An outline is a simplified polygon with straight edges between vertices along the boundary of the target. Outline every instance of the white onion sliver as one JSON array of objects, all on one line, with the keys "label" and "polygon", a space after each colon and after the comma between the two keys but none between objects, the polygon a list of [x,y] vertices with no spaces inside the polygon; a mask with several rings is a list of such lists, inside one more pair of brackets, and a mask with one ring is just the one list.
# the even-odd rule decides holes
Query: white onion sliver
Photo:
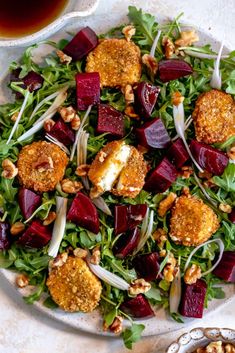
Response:
[{"label": "white onion sliver", "polygon": [[24,141],[25,140],[33,135],[41,129],[42,129],[44,122],[42,121],[38,123],[31,128],[22,135],[19,137],[17,141],[20,142]]},{"label": "white onion sliver", "polygon": [[99,278],[112,286],[121,290],[128,290],[129,288],[129,284],[124,280],[115,274],[112,273],[98,265],[91,264],[88,259],[87,263],[91,271]]},{"label": "white onion sliver", "polygon": [[155,55],[156,48],[161,35],[161,30],[159,30],[153,42],[150,52],[150,56],[154,57]]},{"label": "white onion sliver", "polygon": [[217,205],[217,203],[212,199],[203,186],[200,181],[196,174],[194,172],[194,177],[197,184],[201,190],[204,195],[211,204],[216,207]]},{"label": "white onion sliver", "polygon": [[181,274],[180,269],[179,267],[176,275],[172,283],[170,288],[169,303],[170,309],[170,313],[177,313],[181,299],[182,288],[181,287]]},{"label": "white onion sliver", "polygon": [[148,207],[144,218],[142,223],[141,230],[141,234],[145,234],[147,230],[148,225],[149,211],[150,213],[149,208],[150,207]]},{"label": "white onion sliver", "polygon": [[[183,50],[185,53],[187,55],[198,58],[205,59],[216,59],[218,55],[214,54],[210,54],[202,53],[185,48],[179,48],[179,50]],[[229,55],[221,55],[221,59],[225,59],[229,57]]]},{"label": "white onion sliver", "polygon": [[58,92],[55,92],[52,94],[44,98],[41,102],[37,104],[32,113],[30,117],[29,116],[29,121],[31,121],[33,117],[34,117],[36,113],[44,104],[45,103],[56,97],[57,97],[57,96],[60,92],[61,91],[56,91]]},{"label": "white onion sliver", "polygon": [[203,172],[203,170],[198,164],[194,158],[192,154],[185,138],[184,127],[184,108],[183,103],[181,103],[177,106],[173,105],[173,114],[175,127],[178,134],[181,138],[189,155],[193,162],[200,172]]},{"label": "white onion sliver", "polygon": [[213,239],[206,242],[196,247],[190,254],[187,260],[184,268],[184,272],[186,271],[189,265],[194,254],[202,247],[209,244],[214,242],[218,244],[220,252],[219,257],[215,264],[208,270],[201,274],[201,276],[204,276],[208,274],[214,270],[217,266],[221,260],[224,250],[224,244],[222,240],[218,238],[219,239]]},{"label": "white onion sliver", "polygon": [[68,149],[64,144],[59,141],[54,137],[48,134],[45,135],[45,136],[47,140],[48,140],[56,145],[62,149],[65,153],[69,155],[70,153]]},{"label": "white onion sliver", "polygon": [[26,92],[24,100],[19,113],[13,127],[9,137],[6,143],[7,146],[10,142],[16,130],[23,113],[27,103],[30,93],[27,89],[27,92]]},{"label": "white onion sliver", "polygon": [[98,197],[93,199],[92,200],[92,201],[96,207],[106,214],[110,216],[112,215],[111,211],[109,207],[101,196]]},{"label": "white onion sliver", "polygon": [[53,227],[52,238],[49,245],[48,254],[49,256],[56,257],[58,253],[61,242],[63,238],[66,224],[66,219],[67,203],[68,199],[66,198],[61,197],[57,196],[56,199],[56,219]]},{"label": "white onion sliver", "polygon": [[153,230],[154,212],[152,209],[149,213],[148,223],[144,228],[145,232],[142,231],[142,227],[140,233],[141,233],[139,242],[137,246],[137,247],[133,253],[135,255],[141,250],[147,241],[148,239],[151,235]]},{"label": "white onion sliver", "polygon": [[[184,126],[184,132],[187,130],[193,121],[192,116],[191,118],[191,114],[185,121]],[[175,141],[178,137],[179,139],[179,135],[177,133],[176,136],[172,138],[172,141]]]},{"label": "white onion sliver", "polygon": [[220,69],[219,71],[220,65],[221,57],[224,44],[223,42],[222,42],[219,50],[217,58],[214,64],[214,68],[211,79],[210,84],[210,85],[212,88],[221,90],[222,85],[222,81],[221,74]]}]

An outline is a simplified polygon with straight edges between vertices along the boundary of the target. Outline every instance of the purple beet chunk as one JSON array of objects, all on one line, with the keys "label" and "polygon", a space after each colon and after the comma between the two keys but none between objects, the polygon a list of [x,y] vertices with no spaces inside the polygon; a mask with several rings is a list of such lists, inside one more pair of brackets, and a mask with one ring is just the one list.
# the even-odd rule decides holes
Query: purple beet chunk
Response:
[{"label": "purple beet chunk", "polygon": [[[19,77],[21,70],[20,68],[13,70],[10,76],[10,82],[21,82],[22,80],[23,84],[19,86],[24,89],[28,88],[30,92],[36,91],[42,87],[44,81],[43,77],[39,74],[33,71],[30,71],[27,75],[22,78],[19,78]],[[22,98],[23,96],[21,93],[17,92],[16,93],[16,98]]]},{"label": "purple beet chunk", "polygon": [[53,126],[48,134],[55,138],[66,146],[73,144],[75,140],[75,135],[73,130],[69,128],[70,127],[66,124],[64,122],[62,119],[59,119]]},{"label": "purple beet chunk", "polygon": [[181,168],[189,158],[189,155],[187,151],[181,138],[178,138],[175,142],[174,141],[168,150],[166,154],[168,158],[176,168]]},{"label": "purple beet chunk", "polygon": [[115,244],[114,249],[113,247],[113,252],[115,256],[122,259],[126,257],[128,255],[132,253],[137,246],[140,238],[140,232],[138,228],[137,227],[133,229],[128,231],[127,233],[121,235]]},{"label": "purple beet chunk", "polygon": [[9,248],[11,244],[10,228],[9,223],[5,222],[0,222],[0,250],[5,250],[9,249]]},{"label": "purple beet chunk", "polygon": [[191,285],[185,284],[183,290],[180,306],[179,311],[182,316],[194,318],[202,318],[203,314],[204,304],[207,288],[207,285],[205,281],[199,279],[196,283]]},{"label": "purple beet chunk", "polygon": [[36,248],[41,248],[48,244],[52,236],[52,233],[50,227],[46,226],[43,225],[40,221],[36,220],[32,222],[28,228],[18,240],[17,243],[25,247]]},{"label": "purple beet chunk", "polygon": [[98,119],[97,130],[96,128],[97,133],[108,133],[113,136],[119,138],[125,137],[124,136],[124,118],[123,114],[107,104],[99,104],[98,107]]},{"label": "purple beet chunk", "polygon": [[140,278],[144,278],[147,281],[152,281],[162,276],[158,276],[160,267],[159,260],[159,256],[157,252],[141,255],[139,255],[134,258],[133,263],[135,269],[137,273]]},{"label": "purple beet chunk", "polygon": [[157,193],[161,193],[166,191],[176,179],[177,177],[177,171],[176,169],[170,161],[165,157],[156,168],[155,168],[147,179],[144,188],[147,191],[151,191]]},{"label": "purple beet chunk", "polygon": [[194,157],[200,166],[207,171],[213,174],[214,175],[219,175],[223,174],[224,170],[228,164],[229,160],[228,156],[223,152],[219,150],[204,143],[199,142],[195,140],[192,140],[190,144],[190,149]]},{"label": "purple beet chunk", "polygon": [[165,126],[160,118],[157,118],[147,122],[139,128],[136,129],[136,134],[139,144],[147,148],[151,148],[160,149],[165,148],[169,145],[170,141],[170,138],[166,129]]},{"label": "purple beet chunk", "polygon": [[18,196],[18,200],[21,211],[24,218],[27,219],[31,216],[36,209],[40,206],[42,199],[43,198],[39,195],[28,189],[24,188],[20,188]]},{"label": "purple beet chunk", "polygon": [[167,60],[161,60],[158,65],[159,75],[161,81],[163,82],[167,82],[173,80],[175,80],[193,73],[193,69],[190,64],[182,60],[174,59],[171,59]]},{"label": "purple beet chunk", "polygon": [[235,224],[235,208],[233,208],[232,211],[228,216],[229,220],[233,223]]},{"label": "purple beet chunk", "polygon": [[222,258],[218,265],[213,272],[214,275],[222,279],[227,282],[234,283],[235,283],[235,252],[227,251],[226,250],[223,254]]},{"label": "purple beet chunk", "polygon": [[78,225],[96,234],[99,232],[99,220],[98,213],[96,208],[89,197],[80,192],[78,192],[73,201],[67,215],[67,220],[69,220]]},{"label": "purple beet chunk", "polygon": [[141,117],[148,118],[150,117],[156,103],[160,90],[160,88],[152,85],[150,83],[144,82],[140,82],[142,83],[139,83],[134,91],[135,96],[135,100],[134,107],[136,111],[140,116]]},{"label": "purple beet chunk", "polygon": [[147,205],[145,204],[137,204],[135,205],[129,205],[128,208],[128,230],[133,229],[140,224],[143,220],[146,214],[147,210]]},{"label": "purple beet chunk", "polygon": [[135,318],[149,318],[154,316],[154,313],[147,299],[141,294],[140,294],[135,297],[136,298],[129,299],[125,301],[121,304],[120,309],[127,314]]},{"label": "purple beet chunk", "polygon": [[76,88],[77,102],[77,106],[79,110],[87,110],[90,105],[93,105],[99,103],[100,97],[100,77],[98,72],[94,72],[90,73],[80,73],[76,74]]},{"label": "purple beet chunk", "polygon": [[89,27],[87,26],[78,32],[71,41],[67,44],[63,50],[63,52],[71,57],[75,61],[80,60],[98,45],[98,39],[95,32]]},{"label": "purple beet chunk", "polygon": [[115,235],[122,234],[120,233],[125,233],[128,229],[128,206],[124,205],[116,205],[114,208],[114,215],[115,225],[114,227],[115,231]]}]

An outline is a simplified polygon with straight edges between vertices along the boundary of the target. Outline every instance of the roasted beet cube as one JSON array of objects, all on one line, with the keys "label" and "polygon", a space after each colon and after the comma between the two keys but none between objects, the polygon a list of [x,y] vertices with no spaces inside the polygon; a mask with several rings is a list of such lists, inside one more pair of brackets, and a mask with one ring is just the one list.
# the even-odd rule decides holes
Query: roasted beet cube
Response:
[{"label": "roasted beet cube", "polygon": [[229,220],[233,223],[235,224],[235,208],[233,208],[232,211],[228,216]]},{"label": "roasted beet cube", "polygon": [[195,282],[197,283],[191,285],[185,284],[183,290],[180,306],[179,310],[180,314],[186,317],[197,318],[202,318],[203,314],[205,297],[206,296],[207,286],[206,282],[200,279]]},{"label": "roasted beet cube", "polygon": [[136,129],[136,134],[139,144],[147,148],[153,148],[160,149],[165,148],[169,145],[170,141],[170,138],[166,129],[165,126],[160,118],[157,118],[147,122],[139,128]]},{"label": "roasted beet cube", "polygon": [[235,252],[227,251],[225,251],[220,262],[213,272],[213,274],[227,282],[235,283]]},{"label": "roasted beet cube", "polygon": [[170,161],[165,157],[160,163],[151,173],[147,179],[144,188],[146,191],[150,191],[156,193],[161,193],[167,190],[176,179],[177,177],[177,171],[176,169]]},{"label": "roasted beet cube", "polygon": [[[42,87],[44,81],[43,77],[39,74],[33,71],[30,71],[27,75],[22,78],[19,78],[19,77],[21,70],[20,68],[19,68],[12,71],[10,77],[10,82],[24,82],[19,86],[24,89],[28,88],[30,92],[36,91]],[[16,98],[23,98],[23,96],[20,92],[16,92]]]},{"label": "roasted beet cube", "polygon": [[42,197],[34,192],[28,189],[22,187],[19,191],[18,198],[19,205],[23,216],[27,220],[40,205],[42,200]]},{"label": "roasted beet cube", "polygon": [[137,273],[140,278],[144,278],[147,281],[151,281],[155,280],[160,276],[159,272],[160,268],[160,261],[159,256],[157,252],[153,252],[148,254],[138,255],[134,258],[133,263],[135,269]]},{"label": "roasted beet cube", "polygon": [[118,111],[111,106],[107,104],[99,104],[98,107],[98,117],[97,130],[96,128],[97,133],[108,133],[113,136],[118,138],[122,138],[124,135],[124,118],[123,114],[119,111]]},{"label": "roasted beet cube", "polygon": [[10,247],[11,241],[10,230],[10,226],[8,222],[0,222],[0,250],[6,250]]},{"label": "roasted beet cube", "polygon": [[59,119],[52,127],[49,133],[48,134],[55,138],[66,146],[73,144],[75,140],[75,136],[74,132],[67,123],[66,125],[62,119]]},{"label": "roasted beet cube", "polygon": [[94,72],[90,73],[80,73],[76,74],[76,88],[77,102],[77,106],[79,110],[87,110],[90,105],[93,105],[99,103],[100,97],[100,77],[98,72]]},{"label": "roasted beet cube", "polygon": [[190,64],[182,60],[174,59],[170,59],[166,60],[161,60],[159,63],[158,68],[160,80],[163,82],[167,82],[173,80],[175,80],[193,73],[193,69]]},{"label": "roasted beet cube", "polygon": [[98,213],[96,208],[89,197],[80,192],[78,192],[73,201],[67,215],[67,220],[69,220],[78,225],[96,234],[99,232],[99,220]]},{"label": "roasted beet cube", "polygon": [[120,309],[127,314],[135,318],[149,318],[154,316],[154,313],[147,299],[141,294],[140,294],[135,297],[136,298],[128,299],[121,304]]},{"label": "roasted beet cube", "polygon": [[17,243],[25,247],[36,248],[41,248],[48,244],[52,236],[51,228],[42,224],[43,223],[35,219],[30,225],[20,238],[18,239]]},{"label": "roasted beet cube", "polygon": [[114,210],[115,210],[114,216],[115,222],[115,235],[117,235],[125,232],[129,230],[133,229],[142,222],[145,215],[147,211],[147,205],[143,204],[139,204],[135,205],[116,205]]},{"label": "roasted beet cube", "polygon": [[149,118],[150,117],[156,103],[160,90],[160,88],[152,85],[150,83],[144,82],[140,82],[134,91],[135,96],[135,100],[134,107],[136,111],[140,116],[141,117],[145,118]]},{"label": "roasted beet cube", "polygon": [[213,174],[214,175],[219,175],[223,174],[224,170],[228,164],[229,160],[228,156],[223,152],[215,148],[204,143],[199,142],[196,140],[192,140],[190,144],[190,149],[194,157],[200,166],[207,171]]},{"label": "roasted beet cube", "polygon": [[179,138],[175,141],[174,141],[170,147],[167,152],[167,156],[168,158],[176,168],[181,168],[189,158],[189,155],[187,151],[181,138]]},{"label": "roasted beet cube", "polygon": [[65,47],[63,50],[63,52],[71,57],[75,61],[82,59],[85,56],[93,49],[97,46],[98,42],[98,39],[95,32],[89,27],[87,26],[79,31],[73,38]]},{"label": "roasted beet cube", "polygon": [[124,258],[128,255],[132,253],[137,246],[140,238],[140,232],[138,228],[137,227],[133,229],[124,234],[121,235],[116,242],[114,246],[113,251],[114,255],[119,258]]}]

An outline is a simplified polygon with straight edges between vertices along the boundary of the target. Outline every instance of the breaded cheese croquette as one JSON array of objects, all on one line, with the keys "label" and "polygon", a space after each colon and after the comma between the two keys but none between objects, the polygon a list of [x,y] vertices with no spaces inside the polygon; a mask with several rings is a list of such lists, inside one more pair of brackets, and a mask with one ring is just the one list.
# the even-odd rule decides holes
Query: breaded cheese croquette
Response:
[{"label": "breaded cheese croquette", "polygon": [[102,288],[100,280],[92,273],[84,260],[78,257],[68,256],[66,262],[61,266],[53,267],[50,273],[46,283],[53,300],[64,310],[70,312],[82,311],[83,312],[92,312],[97,306],[100,299]]},{"label": "breaded cheese croquette", "polygon": [[132,85],[140,80],[141,74],[141,55],[139,47],[132,42],[129,42],[124,39],[106,39],[101,41],[95,49],[88,54],[86,68],[86,72],[99,72],[100,78],[101,87],[124,87],[128,84]]},{"label": "breaded cheese croquette", "polygon": [[176,199],[175,205],[172,209],[172,212],[170,222],[170,236],[173,241],[178,244],[182,244],[185,246],[196,246],[201,244],[205,242],[216,232],[219,227],[219,221],[217,216],[211,208],[205,204],[202,200],[190,195],[186,196],[183,195]]},{"label": "breaded cheese croquette", "polygon": [[18,174],[20,183],[26,188],[31,189],[38,192],[45,192],[50,191],[55,189],[57,183],[59,183],[63,178],[68,161],[68,157],[66,155],[57,145],[43,141],[33,142],[32,144],[24,146],[19,154],[17,165],[19,171]]},{"label": "breaded cheese croquette", "polygon": [[208,144],[219,143],[226,141],[231,136],[235,135],[235,104],[234,100],[231,95],[221,91],[213,89],[211,91],[201,94],[197,100],[196,105],[194,111],[192,115],[194,122],[196,137],[198,141],[203,142]]}]

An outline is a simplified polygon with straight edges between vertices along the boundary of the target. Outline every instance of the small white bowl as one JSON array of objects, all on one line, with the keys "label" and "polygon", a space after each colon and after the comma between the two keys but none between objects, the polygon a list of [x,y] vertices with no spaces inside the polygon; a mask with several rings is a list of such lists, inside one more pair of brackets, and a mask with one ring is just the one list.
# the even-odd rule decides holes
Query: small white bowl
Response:
[{"label": "small white bowl", "polygon": [[231,343],[235,345],[235,330],[227,328],[194,328],[189,332],[182,335],[174,342],[168,347],[165,353],[187,353],[194,352],[198,348],[207,346],[210,342],[217,341],[221,341],[225,343]]},{"label": "small white bowl", "polygon": [[67,24],[71,22],[77,18],[86,17],[92,14],[96,9],[99,3],[99,0],[69,0],[65,8],[60,17],[59,17],[42,29],[36,32],[26,36],[22,37],[6,39],[4,38],[0,38],[0,47],[24,47],[45,39],[49,37],[59,30]]}]

